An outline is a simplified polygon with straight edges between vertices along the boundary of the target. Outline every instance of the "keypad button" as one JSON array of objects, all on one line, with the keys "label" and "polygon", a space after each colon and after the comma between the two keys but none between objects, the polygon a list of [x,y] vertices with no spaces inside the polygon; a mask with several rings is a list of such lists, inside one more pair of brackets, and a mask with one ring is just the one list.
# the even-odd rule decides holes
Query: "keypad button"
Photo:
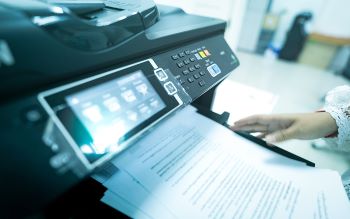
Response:
[{"label": "keypad button", "polygon": [[184,66],[184,63],[183,62],[179,62],[178,64],[177,62],[177,66],[180,68]]},{"label": "keypad button", "polygon": [[191,62],[195,62],[193,61],[197,60],[193,57],[191,57],[190,60]]},{"label": "keypad button", "polygon": [[183,61],[186,65],[190,64],[190,60],[185,60]]},{"label": "keypad button", "polygon": [[185,53],[184,52],[180,52],[178,55],[180,56],[178,57],[184,57],[185,55]]},{"label": "keypad button", "polygon": [[199,69],[201,67],[200,64],[196,64],[195,67],[197,69]]},{"label": "keypad button", "polygon": [[197,53],[196,52],[195,57],[198,59],[196,60],[201,60],[203,58]]},{"label": "keypad button", "polygon": [[166,83],[165,82],[164,87],[169,95],[172,95],[176,93],[177,91],[177,89],[174,84],[170,81]]},{"label": "keypad button", "polygon": [[190,53],[189,49],[188,51],[187,49],[185,52],[186,55],[189,55]]},{"label": "keypad button", "polygon": [[211,76],[214,77],[221,73],[221,70],[217,64],[212,64],[212,65],[207,67],[207,69]]},{"label": "keypad button", "polygon": [[206,74],[205,71],[200,71],[199,75],[200,74],[202,76],[204,76]]},{"label": "keypad button", "polygon": [[180,78],[179,81],[181,85],[185,83],[185,81],[184,80]]},{"label": "keypad button", "polygon": [[201,87],[205,85],[206,84],[205,81],[202,80],[197,83],[201,86]]},{"label": "keypad button", "polygon": [[194,79],[191,77],[187,79],[189,83],[190,81],[190,83],[194,82]]},{"label": "keypad button", "polygon": [[185,75],[189,74],[189,70],[183,70],[182,74],[183,72],[183,75]]},{"label": "keypad button", "polygon": [[219,74],[220,72],[221,74],[221,70],[218,65],[214,64],[213,66],[212,64],[212,68],[216,71],[215,72]]},{"label": "keypad button", "polygon": [[194,78],[196,79],[200,78],[200,75],[198,74],[194,74]]},{"label": "keypad button", "polygon": [[156,69],[154,72],[157,78],[161,81],[164,81],[169,78],[168,77],[167,75],[162,68],[158,68],[160,69]]},{"label": "keypad button", "polygon": [[170,57],[174,60],[180,59],[179,58],[179,57],[177,54]]},{"label": "keypad button", "polygon": [[196,69],[194,67],[190,67],[189,70],[191,72],[195,71]]},{"label": "keypad button", "polygon": [[200,51],[199,54],[202,58],[206,58],[207,57],[205,53],[202,51]]}]

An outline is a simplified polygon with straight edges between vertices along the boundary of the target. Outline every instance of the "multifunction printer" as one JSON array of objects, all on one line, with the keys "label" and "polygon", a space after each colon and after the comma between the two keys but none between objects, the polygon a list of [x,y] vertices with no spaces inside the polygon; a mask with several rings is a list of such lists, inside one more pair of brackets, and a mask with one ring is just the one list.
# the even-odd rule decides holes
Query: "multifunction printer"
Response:
[{"label": "multifunction printer", "polygon": [[160,123],[187,105],[196,104],[209,108],[212,101],[215,87],[239,65],[239,61],[224,39],[225,22],[217,19],[186,14],[182,9],[155,5],[152,0],[129,1],[64,1],[0,0],[0,132],[2,144],[1,161],[1,204],[0,217],[13,217],[28,216],[44,209],[72,188],[78,186],[91,175],[103,170],[111,159],[126,150]]}]

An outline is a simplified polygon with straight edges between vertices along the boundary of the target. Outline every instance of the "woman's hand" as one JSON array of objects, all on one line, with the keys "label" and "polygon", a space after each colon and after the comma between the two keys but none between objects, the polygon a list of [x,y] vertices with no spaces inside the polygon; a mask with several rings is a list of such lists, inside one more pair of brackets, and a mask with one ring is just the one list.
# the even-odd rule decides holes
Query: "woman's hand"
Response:
[{"label": "woman's hand", "polygon": [[314,139],[324,137],[334,133],[337,131],[337,126],[335,121],[328,112],[316,112],[315,113],[295,114],[267,115],[256,115],[245,118],[235,122],[231,127],[232,130],[236,131],[244,131],[252,133],[256,132],[260,132],[262,134],[259,137],[265,138],[266,141],[272,143],[279,142],[291,139]]}]

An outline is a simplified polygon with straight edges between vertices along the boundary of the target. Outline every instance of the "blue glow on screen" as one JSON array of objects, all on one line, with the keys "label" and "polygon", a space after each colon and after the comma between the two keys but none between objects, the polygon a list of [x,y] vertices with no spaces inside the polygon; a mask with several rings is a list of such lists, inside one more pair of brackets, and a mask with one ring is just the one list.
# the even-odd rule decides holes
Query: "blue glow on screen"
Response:
[{"label": "blue glow on screen", "polygon": [[103,154],[118,150],[118,142],[122,139],[125,134],[158,112],[165,108],[165,104],[141,71],[138,71],[133,73],[84,90],[66,97],[66,101],[78,118],[86,128],[92,137],[93,141],[88,144],[80,145],[81,151],[86,154]]}]

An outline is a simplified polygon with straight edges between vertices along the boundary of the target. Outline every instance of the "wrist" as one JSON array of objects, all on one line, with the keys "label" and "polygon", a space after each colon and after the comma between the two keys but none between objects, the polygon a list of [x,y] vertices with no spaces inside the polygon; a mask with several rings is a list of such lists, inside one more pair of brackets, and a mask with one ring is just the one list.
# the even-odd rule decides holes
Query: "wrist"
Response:
[{"label": "wrist", "polygon": [[325,123],[323,124],[326,126],[328,134],[327,134],[323,137],[329,138],[333,137],[337,137],[338,133],[338,127],[335,120],[330,113],[324,111],[322,112],[321,112],[324,118]]}]

